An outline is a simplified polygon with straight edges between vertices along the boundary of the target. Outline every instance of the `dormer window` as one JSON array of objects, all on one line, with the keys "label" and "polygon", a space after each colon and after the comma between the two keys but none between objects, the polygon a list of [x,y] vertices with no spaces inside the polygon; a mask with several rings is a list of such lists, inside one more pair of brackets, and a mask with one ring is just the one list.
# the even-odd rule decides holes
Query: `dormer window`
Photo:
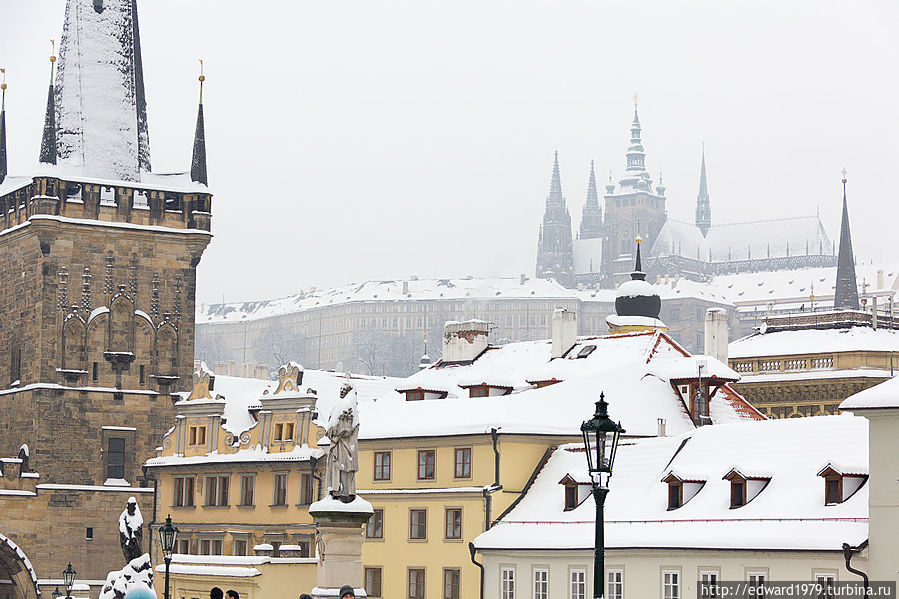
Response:
[{"label": "dormer window", "polygon": [[420,401],[424,399],[424,392],[421,390],[412,390],[406,392],[406,401]]},{"label": "dormer window", "polygon": [[507,395],[510,394],[513,388],[511,386],[490,384],[486,382],[480,382],[476,384],[460,384],[460,387],[469,391],[469,397],[473,398],[497,396]]},{"label": "dormer window", "polygon": [[470,387],[469,392],[469,396],[473,398],[480,397],[485,397],[489,396],[489,387],[481,385],[483,386],[476,386]]},{"label": "dormer window", "polygon": [[755,498],[767,485],[770,481],[770,477],[758,474],[745,474],[735,467],[723,477],[723,480],[727,480],[731,483],[730,496],[730,508],[735,509],[747,504]]},{"label": "dormer window", "polygon": [[447,391],[435,389],[425,388],[417,386],[412,388],[397,388],[396,391],[405,395],[406,397],[406,401],[419,401],[426,400],[443,399],[447,397],[448,393]]},{"label": "dormer window", "polygon": [[694,475],[690,476],[685,475],[672,470],[660,481],[668,484],[668,510],[678,509],[684,505],[701,490],[706,481],[701,478]]},{"label": "dormer window", "polygon": [[570,474],[566,474],[558,483],[564,486],[564,510],[568,511],[578,507],[590,493],[591,489],[591,483],[588,479],[582,480],[577,480]]},{"label": "dormer window", "polygon": [[830,463],[817,474],[824,479],[824,493],[825,505],[834,505],[842,503],[851,497],[869,478],[865,468],[851,468],[839,467]]}]

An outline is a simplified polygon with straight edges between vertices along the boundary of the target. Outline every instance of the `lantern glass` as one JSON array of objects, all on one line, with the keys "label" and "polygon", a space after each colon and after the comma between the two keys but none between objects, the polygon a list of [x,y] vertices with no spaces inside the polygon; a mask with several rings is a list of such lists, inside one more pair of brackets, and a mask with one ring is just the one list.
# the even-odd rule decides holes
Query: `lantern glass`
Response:
[{"label": "lantern glass", "polygon": [[609,418],[607,409],[608,405],[604,398],[604,394],[601,394],[600,401],[596,402],[596,412],[591,419],[583,423],[581,427],[590,476],[594,483],[605,489],[608,485],[608,480],[611,476],[620,435],[624,431],[620,426]]},{"label": "lantern glass", "polygon": [[170,557],[174,551],[179,530],[172,524],[171,517],[167,516],[165,524],[159,529],[160,544],[161,544],[165,557]]},{"label": "lantern glass", "polygon": [[63,575],[64,583],[67,589],[70,590],[74,584],[75,576],[77,573],[72,567],[71,563],[68,563],[67,568],[64,570]]}]

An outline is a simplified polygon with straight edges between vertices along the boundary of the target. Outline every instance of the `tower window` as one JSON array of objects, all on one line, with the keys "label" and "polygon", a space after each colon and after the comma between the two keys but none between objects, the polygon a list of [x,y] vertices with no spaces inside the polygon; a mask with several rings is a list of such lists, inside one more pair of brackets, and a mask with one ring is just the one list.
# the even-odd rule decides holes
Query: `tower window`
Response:
[{"label": "tower window", "polygon": [[97,383],[98,379],[98,362],[93,362],[92,365],[92,381]]},{"label": "tower window", "polygon": [[107,479],[125,479],[125,439],[110,437],[107,441],[107,454],[106,458],[107,464]]}]

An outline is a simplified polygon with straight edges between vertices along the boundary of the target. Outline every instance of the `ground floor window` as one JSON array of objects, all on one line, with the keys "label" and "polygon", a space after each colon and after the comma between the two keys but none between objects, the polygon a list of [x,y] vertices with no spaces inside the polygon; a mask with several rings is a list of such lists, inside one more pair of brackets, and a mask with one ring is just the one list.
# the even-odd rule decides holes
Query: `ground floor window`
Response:
[{"label": "ground floor window", "polygon": [[586,570],[582,569],[574,569],[570,571],[570,599],[586,599]]},{"label": "ground floor window", "polygon": [[623,570],[609,569],[607,572],[607,595],[608,599],[623,599]]},{"label": "ground floor window", "polygon": [[663,599],[680,599],[680,571],[663,571]]},{"label": "ground floor window", "polygon": [[444,569],[443,592],[442,599],[460,599],[460,569],[448,568]]},{"label": "ground floor window", "polygon": [[534,570],[534,594],[533,592],[534,599],[549,599],[548,587],[549,589],[548,580],[548,569],[539,568]]},{"label": "ground floor window", "polygon": [[514,568],[502,568],[501,575],[501,599],[515,599],[515,572]]},{"label": "ground floor window", "polygon": [[364,570],[364,587],[368,596],[371,597],[382,597],[382,569],[379,567],[366,567]]}]

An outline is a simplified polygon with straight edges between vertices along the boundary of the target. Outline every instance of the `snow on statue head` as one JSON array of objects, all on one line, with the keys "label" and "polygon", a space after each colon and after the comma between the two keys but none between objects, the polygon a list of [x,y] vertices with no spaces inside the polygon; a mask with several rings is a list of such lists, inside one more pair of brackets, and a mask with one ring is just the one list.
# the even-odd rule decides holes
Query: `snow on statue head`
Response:
[{"label": "snow on statue head", "polygon": [[355,473],[358,469],[358,437],[359,423],[357,407],[357,394],[352,385],[345,382],[340,390],[340,396],[328,418],[326,435],[331,442],[327,458],[326,483],[329,495],[345,503],[352,502],[355,498]]},{"label": "snow on statue head", "polygon": [[129,497],[125,510],[121,514],[119,518],[119,524],[120,542],[126,562],[129,562],[143,554],[141,547],[143,519],[135,497]]}]

